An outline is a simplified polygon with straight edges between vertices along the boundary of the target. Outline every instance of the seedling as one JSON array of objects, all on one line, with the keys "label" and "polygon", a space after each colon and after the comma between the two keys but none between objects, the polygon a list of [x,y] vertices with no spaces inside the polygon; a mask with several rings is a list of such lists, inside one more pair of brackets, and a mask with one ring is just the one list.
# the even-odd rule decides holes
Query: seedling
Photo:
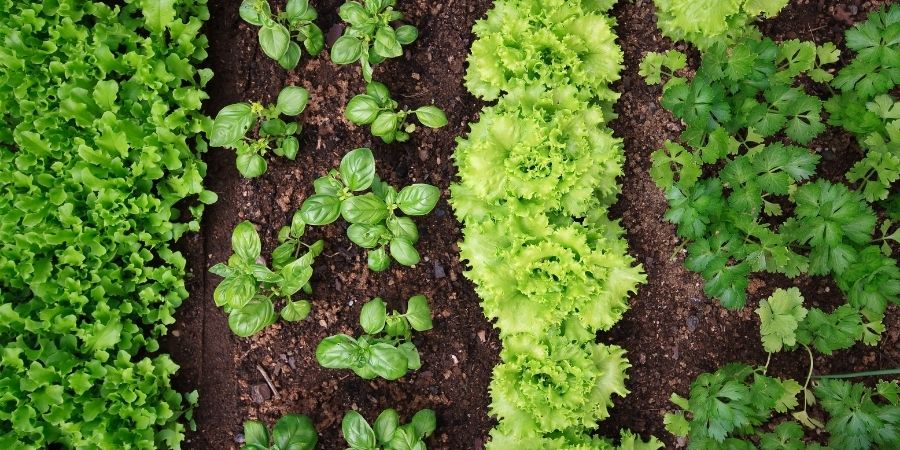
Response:
[{"label": "seedling", "polygon": [[[360,148],[350,152],[342,159],[339,169],[332,169],[328,174],[314,181],[315,194],[304,201],[299,212],[300,216],[305,223],[311,225],[324,225],[332,223],[342,216],[350,225],[346,232],[351,241],[368,250],[368,264],[371,270],[378,272],[388,269],[391,257],[404,266],[413,266],[419,262],[420,256],[414,245],[419,240],[419,231],[410,217],[396,215],[397,209],[409,216],[420,216],[428,214],[435,207],[441,192],[434,186],[426,184],[413,184],[398,191],[376,177],[374,157],[370,149]],[[372,192],[359,194],[371,188]]]},{"label": "seedling", "polygon": [[369,82],[366,88],[366,93],[357,95],[351,99],[347,106],[345,113],[348,119],[356,125],[370,125],[370,130],[373,135],[381,138],[384,143],[405,142],[409,139],[409,135],[416,130],[416,125],[407,122],[407,116],[414,114],[422,125],[432,128],[439,128],[445,126],[448,122],[444,112],[435,106],[423,106],[413,111],[406,109],[398,111],[398,103],[390,97],[390,93],[384,84],[377,82]]},{"label": "seedling", "polygon": [[[305,88],[294,86],[286,86],[280,93],[275,105],[264,106],[260,103],[238,103],[226,106],[216,115],[210,135],[210,146],[235,149],[237,153],[236,165],[241,175],[247,178],[256,178],[267,171],[267,163],[264,157],[274,143],[274,154],[294,160],[299,149],[299,142],[296,136],[303,128],[296,122],[287,123],[280,118],[281,115],[298,116],[307,106],[309,95]],[[254,130],[257,138],[252,138],[249,133]]]},{"label": "seedling", "polygon": [[260,26],[258,37],[261,48],[266,55],[275,60],[285,69],[292,70],[297,66],[302,54],[301,46],[297,43],[302,43],[308,53],[314,56],[320,54],[324,47],[324,37],[322,31],[314,22],[317,17],[317,13],[307,0],[288,0],[284,10],[274,15],[267,0],[244,0],[240,6],[239,13],[242,19],[253,25]]},{"label": "seedling", "polygon": [[[219,263],[210,268],[210,272],[225,278],[214,291],[214,300],[217,306],[223,307],[228,316],[229,328],[239,337],[247,337],[257,333],[277,320],[274,304],[274,299],[283,298],[285,302],[280,314],[285,321],[294,322],[306,319],[312,306],[308,300],[294,300],[293,296],[302,290],[306,295],[312,292],[309,282],[313,272],[312,265],[315,257],[320,254],[325,244],[320,240],[308,247],[298,240],[303,236],[305,224],[296,213],[291,226],[281,233],[282,244],[273,253],[273,270],[261,262],[261,240],[252,223],[244,221],[234,229],[232,237],[233,253],[226,264]],[[308,250],[300,257],[299,252],[305,246]]]},{"label": "seedling", "polygon": [[368,82],[372,81],[373,66],[378,64],[389,58],[400,57],[403,53],[402,46],[412,43],[418,36],[418,30],[412,25],[403,25],[396,28],[391,24],[403,19],[403,14],[393,9],[397,0],[366,0],[362,3],[351,1],[344,3],[339,10],[340,18],[349,24],[341,37],[336,40],[331,50],[331,58],[334,63],[341,65],[351,64],[360,61],[363,78]]},{"label": "seedling", "polygon": [[270,433],[266,426],[261,422],[252,420],[244,422],[244,434],[245,444],[241,450],[313,450],[317,444],[318,438],[317,433],[311,420],[308,416],[291,414],[284,416],[277,421]]},{"label": "seedling", "polygon": [[388,315],[385,302],[379,298],[372,299],[363,306],[360,315],[360,324],[366,333],[357,339],[344,334],[340,334],[326,338],[316,348],[316,359],[323,367],[335,369],[350,369],[363,379],[372,379],[379,377],[389,380],[395,380],[421,367],[421,360],[417,349],[411,340],[413,331],[426,331],[432,329],[431,313],[426,297],[422,295],[416,295],[408,300],[406,313],[402,314],[395,310]]},{"label": "seedling", "polygon": [[347,412],[342,421],[342,432],[345,440],[349,446],[348,450],[427,450],[424,440],[433,433],[436,428],[436,416],[434,411],[430,409],[419,410],[413,417],[410,423],[401,426],[399,422],[399,415],[395,409],[386,409],[378,417],[374,423],[374,427],[369,425],[363,416],[357,412],[352,410]]}]

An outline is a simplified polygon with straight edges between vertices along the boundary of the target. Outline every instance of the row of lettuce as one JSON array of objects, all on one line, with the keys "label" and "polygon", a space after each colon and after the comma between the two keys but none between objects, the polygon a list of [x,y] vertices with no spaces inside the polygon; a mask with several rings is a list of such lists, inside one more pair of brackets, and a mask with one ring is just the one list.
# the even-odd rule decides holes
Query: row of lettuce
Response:
[{"label": "row of lettuce", "polygon": [[[788,4],[787,0],[716,2],[685,0],[655,0],[660,27],[664,35],[693,44],[701,50],[701,64],[686,77],[687,55],[674,51],[647,54],[640,69],[649,84],[663,83],[661,104],[686,125],[679,138],[653,153],[651,175],[670,203],[665,218],[674,224],[687,249],[686,267],[705,278],[704,292],[730,309],[745,307],[748,284],[754,273],[781,274],[792,279],[802,275],[831,277],[846,300],[839,305],[810,307],[799,288],[779,289],[759,304],[760,339],[769,356],[782,351],[808,367],[806,379],[779,378],[769,372],[769,363],[757,366],[736,362],[696,378],[687,397],[672,395],[678,410],[665,416],[667,430],[689,439],[688,449],[726,448],[745,449],[900,448],[900,383],[888,380],[866,385],[845,380],[859,376],[897,375],[898,369],[844,375],[816,376],[814,354],[829,355],[861,343],[876,346],[886,332],[884,321],[888,306],[900,303],[900,272],[893,254],[899,241],[900,197],[895,185],[900,176],[900,102],[895,98],[900,78],[900,4],[877,10],[845,33],[846,66],[835,68],[842,55],[836,44],[793,40],[779,42],[763,37],[752,21],[761,16],[772,17]],[[832,175],[818,167],[824,153],[838,145],[821,139],[829,125],[854,135],[864,155],[844,174]],[[854,155],[838,154],[837,158],[850,160]]]},{"label": "row of lettuce", "polygon": [[184,436],[184,419],[197,394],[182,395],[171,388],[170,379],[178,367],[167,354],[159,354],[159,339],[174,321],[173,312],[187,296],[184,281],[186,260],[170,245],[187,231],[197,231],[203,206],[217,198],[201,185],[207,168],[199,158],[206,145],[197,135],[209,125],[200,110],[211,71],[195,67],[206,58],[207,41],[199,30],[209,14],[204,0],[98,2],[79,0],[28,2],[5,0],[0,1],[0,106],[0,339],[0,447],[5,449],[72,448],[111,449],[178,448]]},{"label": "row of lettuce", "polygon": [[[486,316],[495,321],[502,340],[501,361],[492,374],[490,411],[500,422],[492,431],[488,449],[584,449],[613,448],[611,441],[593,434],[600,420],[607,418],[615,396],[626,396],[626,369],[630,366],[621,347],[597,343],[597,332],[612,327],[627,309],[627,297],[646,279],[642,269],[628,254],[621,226],[607,217],[607,209],[616,199],[624,156],[622,142],[605,126],[618,95],[609,85],[620,77],[623,55],[613,31],[614,21],[607,13],[613,2],[500,0],[476,26],[465,86],[478,98],[497,102],[483,110],[467,137],[460,139],[454,156],[461,181],[451,187],[453,207],[465,230],[460,255],[471,266],[465,275],[475,283]],[[621,436],[623,448],[659,448],[659,442],[645,443],[625,429]]]}]

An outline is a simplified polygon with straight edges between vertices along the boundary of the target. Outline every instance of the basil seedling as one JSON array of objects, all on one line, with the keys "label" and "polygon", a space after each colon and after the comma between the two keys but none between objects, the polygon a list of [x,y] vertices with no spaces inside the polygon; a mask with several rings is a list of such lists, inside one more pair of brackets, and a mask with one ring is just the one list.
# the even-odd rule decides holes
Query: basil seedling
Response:
[{"label": "basil seedling", "polygon": [[340,17],[349,25],[331,47],[331,58],[334,63],[342,65],[350,64],[360,61],[363,78],[368,82],[372,81],[373,66],[389,58],[400,57],[403,53],[402,46],[412,43],[418,36],[418,30],[412,25],[403,25],[396,28],[391,24],[403,18],[403,14],[393,9],[397,0],[366,0],[362,3],[351,1],[344,3],[339,10]]},{"label": "basil seedling", "polygon": [[[225,278],[214,290],[214,300],[217,306],[223,307],[228,316],[229,328],[239,337],[247,337],[257,333],[277,320],[273,299],[283,298],[285,302],[280,314],[283,319],[290,322],[300,321],[308,317],[311,307],[309,300],[293,300],[293,296],[302,290],[306,295],[312,292],[309,282],[313,272],[312,265],[315,257],[320,254],[325,244],[320,240],[308,247],[298,239],[303,235],[305,224],[296,213],[291,225],[282,230],[279,237],[282,243],[273,253],[273,269],[260,262],[261,250],[261,240],[252,223],[244,221],[235,228],[232,235],[232,245],[234,253],[228,260],[228,264],[219,263],[210,268],[210,272]],[[306,254],[299,255],[301,248],[307,248]]]},{"label": "basil seedling", "polygon": [[360,315],[360,323],[366,334],[356,338],[343,334],[327,337],[316,348],[316,359],[323,367],[337,369],[350,369],[364,380],[379,377],[389,380],[395,380],[421,367],[421,360],[417,349],[411,340],[413,331],[427,331],[433,328],[430,308],[424,295],[417,295],[408,300],[406,313],[402,314],[395,310],[388,315],[385,302],[379,298],[372,299],[363,306]]},{"label": "basil seedling", "polygon": [[[280,119],[280,115],[297,116],[305,110],[309,97],[308,91],[302,87],[287,86],[280,92],[275,105],[265,106],[259,103],[238,103],[226,106],[216,116],[210,134],[210,146],[235,149],[237,153],[236,165],[241,175],[247,178],[256,178],[267,171],[267,163],[263,157],[268,151],[273,141],[276,145],[274,154],[294,160],[299,149],[299,142],[296,136],[302,130],[297,122],[287,123]],[[253,128],[259,138],[253,139],[247,135]]]},{"label": "basil seedling", "polygon": [[372,427],[359,412],[351,410],[347,412],[342,421],[342,433],[348,445],[348,450],[427,450],[424,440],[436,430],[436,413],[430,409],[424,409],[417,412],[408,424],[400,425],[398,412],[393,409],[385,409],[378,417]]},{"label": "basil seedling", "polygon": [[[304,201],[299,212],[305,223],[312,225],[327,225],[342,217],[350,224],[346,233],[352,242],[368,250],[368,264],[371,270],[378,272],[388,269],[391,257],[404,266],[413,266],[419,262],[420,256],[414,245],[419,240],[419,232],[414,222],[408,216],[423,216],[433,210],[440,196],[439,188],[426,184],[413,184],[398,191],[376,177],[374,157],[370,149],[360,148],[350,152],[342,159],[339,169],[333,169],[326,175],[314,181],[315,194]],[[398,216],[398,209],[407,216]],[[372,192],[361,194],[370,188]]]},{"label": "basil seedling", "polygon": [[267,0],[244,0],[240,6],[239,13],[242,19],[251,24],[261,27],[258,33],[258,38],[261,48],[266,55],[277,61],[282,68],[291,70],[296,67],[301,57],[302,51],[298,42],[302,43],[308,53],[314,56],[320,54],[324,47],[324,36],[321,30],[314,22],[317,17],[317,11],[310,5],[308,0],[288,0],[284,10],[274,15]]},{"label": "basil seedling", "polygon": [[414,114],[422,125],[432,128],[439,128],[445,126],[448,122],[444,112],[435,106],[424,106],[412,111],[407,109],[398,110],[398,103],[390,97],[390,93],[384,84],[377,82],[369,82],[366,88],[366,93],[354,96],[347,105],[345,112],[347,118],[356,125],[370,125],[370,130],[373,135],[381,138],[384,143],[405,142],[409,139],[409,134],[415,131],[416,126],[406,121],[409,115]]},{"label": "basil seedling", "polygon": [[244,433],[245,443],[241,450],[313,450],[318,442],[318,436],[312,421],[308,416],[288,414],[282,417],[275,424],[270,434],[264,423],[257,421],[245,421],[244,426]]}]

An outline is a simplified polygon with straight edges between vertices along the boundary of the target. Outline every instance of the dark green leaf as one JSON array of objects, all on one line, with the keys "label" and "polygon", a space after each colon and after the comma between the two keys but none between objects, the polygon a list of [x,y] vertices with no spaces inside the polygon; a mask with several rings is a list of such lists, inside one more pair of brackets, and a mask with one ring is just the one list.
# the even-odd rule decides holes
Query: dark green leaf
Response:
[{"label": "dark green leaf", "polygon": [[387,205],[380,199],[372,193],[368,193],[363,195],[354,197],[344,200],[341,204],[340,211],[345,220],[351,223],[372,224],[376,224],[386,219],[388,215]]},{"label": "dark green leaf", "polygon": [[355,340],[352,337],[342,334],[325,338],[317,347],[316,352],[316,359],[322,367],[336,369],[343,369],[350,368],[355,365],[358,359],[359,347]]},{"label": "dark green leaf", "polygon": [[377,28],[375,36],[374,47],[374,51],[381,56],[387,58],[400,57],[403,53],[401,45],[398,41],[396,33],[394,29],[388,25]]},{"label": "dark green leaf", "polygon": [[[240,4],[239,13],[240,17],[250,24],[258,26],[262,26],[265,18],[269,18],[271,15],[271,11],[268,2],[258,2],[255,0],[245,0]],[[258,11],[256,7],[257,4],[262,7],[262,11]]]},{"label": "dark green leaf", "polygon": [[267,168],[267,163],[265,159],[259,155],[253,154],[242,154],[237,157],[236,163],[238,170],[243,177],[248,178],[256,178],[266,172]]},{"label": "dark green leaf", "polygon": [[232,235],[231,241],[233,252],[246,261],[254,261],[261,255],[261,240],[253,224],[249,221],[243,221],[234,228]]},{"label": "dark green leaf", "polygon": [[374,449],[376,444],[375,433],[367,422],[358,412],[351,410],[346,413],[342,421],[342,432],[345,440],[350,447],[361,449]]},{"label": "dark green leaf", "polygon": [[245,103],[238,103],[224,107],[217,115],[213,123],[212,130],[210,137],[210,145],[214,147],[223,147],[234,148],[237,141],[241,140],[250,128],[254,120],[250,105]]},{"label": "dark green leaf", "polygon": [[289,414],[284,416],[277,421],[273,429],[273,442],[277,450],[313,450],[317,444],[318,438],[315,428],[311,420],[306,416]]},{"label": "dark green leaf", "polygon": [[301,321],[308,317],[311,310],[311,305],[309,301],[305,300],[301,300],[299,301],[289,301],[284,307],[281,312],[281,317],[288,322],[294,322]]},{"label": "dark green leaf", "polygon": [[384,246],[377,249],[369,251],[367,257],[368,265],[370,269],[376,272],[381,272],[387,269],[390,264],[390,258]]},{"label": "dark green leaf", "polygon": [[415,112],[416,116],[421,123],[426,126],[432,128],[439,128],[447,125],[448,121],[443,111],[434,106],[419,107]]},{"label": "dark green leaf", "polygon": [[440,190],[434,186],[426,184],[413,184],[402,189],[399,194],[397,200],[399,207],[405,214],[413,216],[419,216],[427,214],[434,208],[440,197]]},{"label": "dark green leaf", "polygon": [[364,331],[369,334],[374,334],[378,333],[384,328],[386,316],[386,304],[379,298],[374,298],[365,304],[361,310],[360,315],[360,323]]},{"label": "dark green leaf", "polygon": [[225,306],[231,308],[240,308],[249,303],[256,294],[257,290],[256,280],[248,274],[242,274],[233,277],[225,278],[216,288],[214,292],[214,301],[217,306]]},{"label": "dark green leaf", "polygon": [[409,241],[401,238],[394,238],[390,244],[390,255],[399,263],[406,266],[412,266],[416,264],[420,261],[420,255]]},{"label": "dark green leaf", "polygon": [[374,430],[376,437],[378,443],[383,446],[390,441],[395,431],[399,426],[399,416],[396,410],[390,408],[382,411],[374,423]]},{"label": "dark green leaf", "polygon": [[248,337],[257,333],[274,322],[276,318],[273,304],[268,298],[260,297],[256,297],[241,309],[232,311],[229,316],[228,321],[229,327],[238,337]]},{"label": "dark green leaf", "polygon": [[359,60],[362,53],[363,45],[361,41],[354,37],[343,35],[333,44],[331,51],[331,56],[333,63],[341,65],[350,64]]},{"label": "dark green leaf", "polygon": [[387,226],[393,237],[405,239],[412,243],[416,243],[419,238],[419,233],[415,224],[411,218],[407,217],[403,217],[389,216],[386,221]]},{"label": "dark green leaf", "polygon": [[341,201],[337,196],[317,194],[305,200],[300,209],[302,219],[309,225],[326,225],[335,221],[341,213]]},{"label": "dark green leaf", "polygon": [[287,86],[280,91],[277,101],[277,109],[283,114],[291,116],[297,116],[306,108],[309,98],[309,93],[305,88],[296,86]]},{"label": "dark green leaf", "polygon": [[276,61],[281,59],[288,50],[290,42],[290,33],[283,25],[276,23],[272,23],[268,26],[264,25],[259,31],[258,37],[261,48],[265,54]]},{"label": "dark green leaf", "polygon": [[288,48],[282,56],[278,60],[279,65],[286,70],[292,70],[296,67],[300,60],[302,51],[300,47],[297,43],[293,42],[289,42]]},{"label": "dark green leaf", "polygon": [[368,364],[377,375],[387,380],[395,380],[404,376],[407,372],[407,360],[404,354],[395,347],[385,343],[376,343],[370,347],[369,352]]},{"label": "dark green leaf", "polygon": [[347,117],[353,124],[362,125],[371,124],[380,112],[380,107],[376,99],[366,94],[362,94],[353,97],[348,104],[345,111]]},{"label": "dark green leaf", "polygon": [[436,430],[436,415],[434,411],[430,409],[424,409],[417,412],[413,417],[411,421],[417,438],[421,439],[431,435]]},{"label": "dark green leaf", "polygon": [[374,180],[375,174],[375,161],[371,150],[367,148],[358,148],[345,155],[342,159],[339,170],[341,178],[346,186],[352,191],[361,191],[369,188]]},{"label": "dark green leaf", "polygon": [[415,26],[408,25],[404,25],[399,27],[395,30],[396,36],[397,41],[402,45],[407,45],[415,41],[418,36],[418,31]]},{"label": "dark green leaf", "polygon": [[418,331],[424,331],[432,329],[432,322],[431,313],[427,299],[424,295],[417,295],[410,298],[408,301],[407,311],[405,316],[414,330]]},{"label": "dark green leaf", "polygon": [[258,421],[245,421],[243,426],[244,430],[244,437],[246,445],[259,445],[268,448],[269,444],[269,434],[265,425]]}]

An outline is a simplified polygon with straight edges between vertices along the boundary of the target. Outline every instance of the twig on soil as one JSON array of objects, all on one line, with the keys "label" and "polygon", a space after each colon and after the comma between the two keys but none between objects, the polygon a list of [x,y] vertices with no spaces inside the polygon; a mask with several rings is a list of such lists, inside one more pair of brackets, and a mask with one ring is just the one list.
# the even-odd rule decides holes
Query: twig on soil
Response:
[{"label": "twig on soil", "polygon": [[257,364],[256,367],[263,377],[265,381],[271,390],[275,399],[279,400],[281,397],[267,373],[261,366]]}]

